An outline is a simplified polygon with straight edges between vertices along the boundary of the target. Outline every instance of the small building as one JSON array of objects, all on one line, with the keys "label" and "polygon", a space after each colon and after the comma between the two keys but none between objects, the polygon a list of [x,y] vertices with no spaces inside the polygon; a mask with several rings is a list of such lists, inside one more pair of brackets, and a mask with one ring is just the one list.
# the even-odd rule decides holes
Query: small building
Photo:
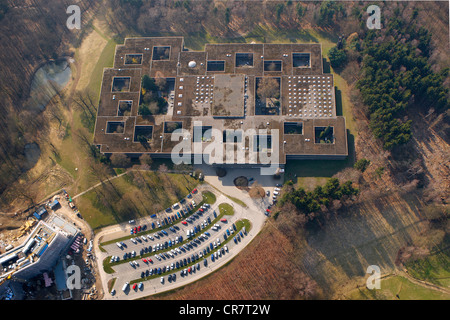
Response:
[{"label": "small building", "polygon": [[40,207],[38,210],[33,213],[33,216],[36,217],[37,220],[41,220],[43,216],[43,215],[47,213],[47,211],[44,207]]},{"label": "small building", "polygon": [[49,207],[51,208],[49,209],[56,210],[60,207],[60,202],[59,204],[58,200],[55,199],[54,201],[50,203]]}]

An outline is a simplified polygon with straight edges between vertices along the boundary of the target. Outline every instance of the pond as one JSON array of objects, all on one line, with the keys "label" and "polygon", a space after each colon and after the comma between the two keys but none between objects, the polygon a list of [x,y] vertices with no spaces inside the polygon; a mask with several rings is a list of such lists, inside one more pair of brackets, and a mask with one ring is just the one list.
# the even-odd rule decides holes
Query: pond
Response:
[{"label": "pond", "polygon": [[[37,110],[41,111],[45,109],[50,100],[67,85],[71,78],[72,72],[69,62],[65,59],[61,59],[56,61],[50,61],[41,66],[35,73],[32,80],[29,99],[25,103],[25,109],[32,110]],[[39,159],[41,152],[39,145],[34,142],[26,144],[24,149],[25,161],[24,167],[22,169],[26,171],[32,168],[36,164]]]},{"label": "pond", "polygon": [[26,171],[32,168],[36,164],[39,159],[41,152],[40,148],[38,144],[34,142],[25,145],[24,149],[25,161],[22,170]]},{"label": "pond", "polygon": [[26,103],[26,107],[29,107],[35,109],[43,110],[52,98],[67,85],[73,74],[68,61],[64,59],[55,61],[49,61],[38,69],[33,77],[31,85],[30,96]]}]

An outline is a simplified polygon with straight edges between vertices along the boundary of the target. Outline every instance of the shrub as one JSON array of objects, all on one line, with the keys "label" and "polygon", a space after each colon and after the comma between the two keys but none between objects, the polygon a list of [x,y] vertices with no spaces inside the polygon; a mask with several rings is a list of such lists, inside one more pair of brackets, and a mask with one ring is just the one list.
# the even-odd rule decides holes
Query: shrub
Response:
[{"label": "shrub", "polygon": [[360,170],[362,172],[364,172],[370,164],[370,160],[364,158],[359,160],[354,164],[354,168]]},{"label": "shrub", "polygon": [[334,48],[330,49],[328,54],[330,61],[331,66],[334,68],[340,68],[344,67],[347,61],[347,55],[344,49],[339,49],[336,47],[332,47]]}]

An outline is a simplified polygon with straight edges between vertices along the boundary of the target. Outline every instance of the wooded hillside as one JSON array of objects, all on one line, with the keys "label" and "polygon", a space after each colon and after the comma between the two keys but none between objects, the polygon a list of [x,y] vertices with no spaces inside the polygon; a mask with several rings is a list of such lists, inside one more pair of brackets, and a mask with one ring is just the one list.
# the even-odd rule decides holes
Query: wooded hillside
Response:
[{"label": "wooded hillside", "polygon": [[[16,1],[0,0],[0,49],[1,53],[0,68],[0,194],[21,174],[25,172],[29,167],[24,154],[24,146],[29,143],[39,143],[40,136],[45,136],[46,124],[40,111],[25,106],[25,102],[29,95],[31,82],[35,71],[42,64],[51,59],[59,58],[70,54],[69,48],[72,44],[76,44],[82,33],[81,31],[70,31],[66,26],[66,21],[69,16],[66,12],[67,7],[73,2],[56,0],[34,0]],[[82,0],[77,3],[83,13],[96,1]]]}]

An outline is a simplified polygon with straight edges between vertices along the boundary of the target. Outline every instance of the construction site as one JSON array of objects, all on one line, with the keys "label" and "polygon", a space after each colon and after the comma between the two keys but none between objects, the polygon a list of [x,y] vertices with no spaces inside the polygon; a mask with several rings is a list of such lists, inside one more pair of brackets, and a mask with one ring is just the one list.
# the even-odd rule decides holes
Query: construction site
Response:
[{"label": "construction site", "polygon": [[[3,238],[0,244],[0,300],[86,300],[99,298],[96,286],[95,270],[93,265],[92,244],[73,221],[80,215],[68,194],[64,192],[41,204],[36,206],[31,210],[27,210],[29,216],[25,223],[6,239]],[[80,289],[68,286],[68,279],[70,274],[66,269],[72,265],[78,266],[80,273]]]},{"label": "construction site", "polygon": [[[324,73],[321,44],[244,44],[240,43],[224,44],[207,44],[204,51],[190,51],[184,47],[184,37],[156,37],[152,38],[126,38],[124,44],[116,46],[114,67],[104,69],[100,100],[95,127],[94,143],[104,154],[124,153],[131,157],[147,153],[154,157],[169,157],[175,146],[171,133],[165,130],[168,123],[178,123],[177,128],[193,134],[198,122],[202,123],[202,132],[207,132],[209,127],[224,132],[231,130],[242,132],[253,130],[265,130],[270,136],[275,131],[273,152],[279,154],[278,166],[283,167],[289,159],[345,160],[348,155],[347,133],[345,117],[336,113],[335,92],[333,75]],[[209,137],[202,137],[200,145],[196,146],[196,141],[191,141],[194,150],[200,150],[204,153],[211,141]],[[251,149],[242,141],[246,159]],[[301,129],[291,131],[292,124]]]}]

